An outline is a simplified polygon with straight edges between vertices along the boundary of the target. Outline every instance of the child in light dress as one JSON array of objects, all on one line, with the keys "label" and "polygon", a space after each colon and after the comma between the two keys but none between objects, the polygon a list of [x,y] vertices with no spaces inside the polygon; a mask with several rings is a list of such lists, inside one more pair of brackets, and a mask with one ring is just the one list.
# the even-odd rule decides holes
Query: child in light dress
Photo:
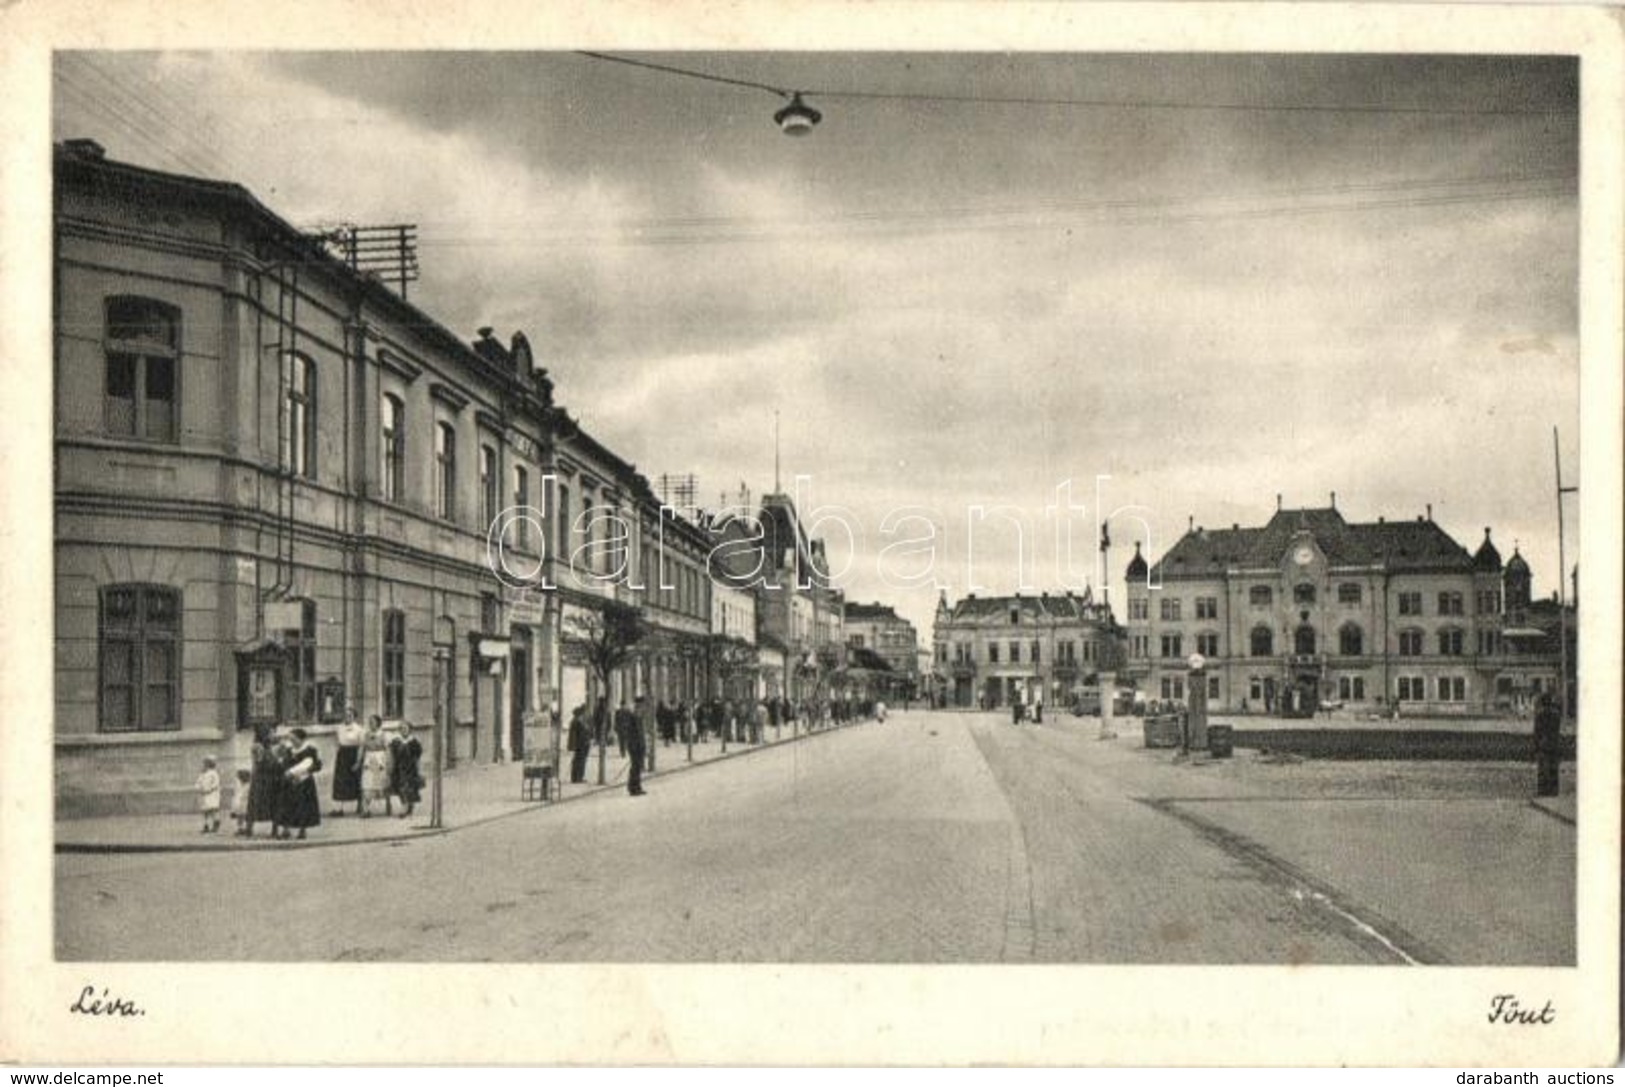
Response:
[{"label": "child in light dress", "polygon": [[252,775],[249,769],[238,769],[235,774],[237,783],[234,793],[231,810],[236,828],[236,836],[249,837],[249,809]]},{"label": "child in light dress", "polygon": [[219,827],[219,810],[221,806],[221,782],[216,766],[216,760],[212,757],[204,757],[203,762],[203,771],[196,780],[195,787],[199,797],[199,804],[203,821],[201,833],[216,833]]}]

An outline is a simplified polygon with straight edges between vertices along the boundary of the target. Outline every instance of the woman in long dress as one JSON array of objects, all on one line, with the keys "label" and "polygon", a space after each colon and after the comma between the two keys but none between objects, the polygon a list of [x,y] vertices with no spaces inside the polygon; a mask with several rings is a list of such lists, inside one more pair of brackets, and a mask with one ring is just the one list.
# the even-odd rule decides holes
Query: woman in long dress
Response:
[{"label": "woman in long dress", "polygon": [[349,705],[346,712],[346,721],[337,728],[336,737],[337,746],[333,771],[332,798],[335,805],[330,815],[339,816],[344,815],[343,804],[355,801],[359,814],[361,797],[360,778],[360,758],[366,729],[357,718],[354,707]]},{"label": "woman in long dress", "polygon": [[253,746],[251,756],[251,772],[248,807],[243,833],[243,837],[252,837],[255,822],[268,822],[272,824],[272,837],[278,837],[282,778],[286,766],[280,766],[272,737],[266,733]]},{"label": "woman in long dress", "polygon": [[422,745],[412,734],[412,724],[403,721],[399,724],[396,738],[390,743],[391,765],[391,792],[402,801],[403,807],[400,817],[405,818],[412,814],[416,803],[420,800],[423,783],[419,767],[422,754]]},{"label": "woman in long dress", "polygon": [[293,742],[288,768],[285,774],[280,817],[281,837],[286,841],[290,829],[297,830],[297,838],[304,841],[308,828],[319,825],[321,820],[320,804],[315,775],[323,768],[318,752],[302,728],[295,728],[291,734]]}]

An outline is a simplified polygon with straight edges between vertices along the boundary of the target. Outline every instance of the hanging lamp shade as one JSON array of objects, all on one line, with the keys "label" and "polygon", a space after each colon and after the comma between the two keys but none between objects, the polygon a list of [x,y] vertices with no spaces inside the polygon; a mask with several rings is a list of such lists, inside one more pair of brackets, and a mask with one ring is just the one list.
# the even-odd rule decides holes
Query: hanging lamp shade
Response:
[{"label": "hanging lamp shade", "polygon": [[774,114],[774,119],[784,134],[797,137],[807,135],[821,120],[821,113],[805,104],[802,99],[800,93],[795,93],[788,104]]}]

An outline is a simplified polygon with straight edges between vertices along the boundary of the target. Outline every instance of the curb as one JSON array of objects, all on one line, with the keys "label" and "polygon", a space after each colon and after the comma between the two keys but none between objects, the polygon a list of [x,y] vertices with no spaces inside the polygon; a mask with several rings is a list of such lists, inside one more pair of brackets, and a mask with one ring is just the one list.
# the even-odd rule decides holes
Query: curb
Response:
[{"label": "curb", "polygon": [[[619,782],[600,785],[595,784],[576,794],[488,815],[452,826],[432,827],[413,827],[375,837],[340,840],[308,839],[304,841],[277,841],[269,838],[242,844],[187,843],[55,843],[55,854],[99,855],[181,853],[225,854],[273,851],[293,851],[406,842],[438,837],[508,819],[550,810],[562,804],[579,801],[621,790]],[[721,753],[702,762],[682,762],[646,775],[644,780],[656,780],[667,775],[700,769],[718,763],[807,741],[817,736],[834,734],[858,725],[847,724],[758,745],[746,745],[740,750]],[[857,724],[871,724],[877,722],[865,721]]]}]

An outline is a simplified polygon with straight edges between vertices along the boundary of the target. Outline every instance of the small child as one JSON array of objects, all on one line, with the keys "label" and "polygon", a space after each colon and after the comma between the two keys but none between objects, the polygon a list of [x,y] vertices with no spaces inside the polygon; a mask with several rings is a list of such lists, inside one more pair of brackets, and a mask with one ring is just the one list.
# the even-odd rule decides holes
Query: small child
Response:
[{"label": "small child", "polygon": [[236,836],[249,837],[249,809],[252,775],[249,769],[239,769],[236,773],[237,784],[234,794],[231,809],[237,829]]},{"label": "small child", "polygon": [[219,823],[219,810],[221,806],[221,784],[219,775],[216,769],[216,760],[212,757],[204,757],[203,762],[203,771],[196,780],[195,788],[198,793],[203,822],[201,833],[214,833],[218,831]]}]

